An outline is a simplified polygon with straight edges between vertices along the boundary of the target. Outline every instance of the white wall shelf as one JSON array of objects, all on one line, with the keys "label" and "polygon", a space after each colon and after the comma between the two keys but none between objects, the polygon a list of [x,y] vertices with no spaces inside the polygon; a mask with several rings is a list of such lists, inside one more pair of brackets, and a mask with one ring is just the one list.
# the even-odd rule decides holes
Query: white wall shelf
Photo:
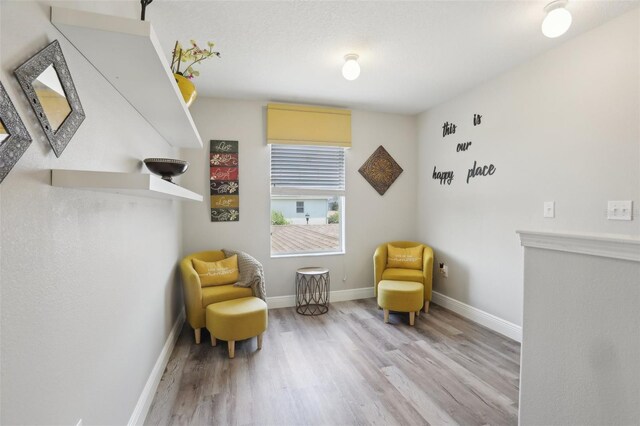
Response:
[{"label": "white wall shelf", "polygon": [[202,141],[186,105],[183,100],[156,34],[149,22],[58,7],[51,7],[51,21],[61,32],[138,112],[165,138],[170,145],[180,148],[202,148]]},{"label": "white wall shelf", "polygon": [[92,171],[52,169],[51,174],[51,185],[57,187],[63,187],[115,193],[152,198],[196,201],[203,202],[203,196],[172,183],[163,180],[158,176],[150,174]]}]

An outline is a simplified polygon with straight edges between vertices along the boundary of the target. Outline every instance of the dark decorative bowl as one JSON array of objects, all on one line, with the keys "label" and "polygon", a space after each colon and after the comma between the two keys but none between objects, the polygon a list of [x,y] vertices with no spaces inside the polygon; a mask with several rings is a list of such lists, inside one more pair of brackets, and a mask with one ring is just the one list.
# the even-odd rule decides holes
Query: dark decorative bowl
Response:
[{"label": "dark decorative bowl", "polygon": [[172,178],[181,175],[188,169],[189,163],[183,160],[163,158],[148,158],[143,161],[151,173],[161,176],[163,180],[173,183]]}]

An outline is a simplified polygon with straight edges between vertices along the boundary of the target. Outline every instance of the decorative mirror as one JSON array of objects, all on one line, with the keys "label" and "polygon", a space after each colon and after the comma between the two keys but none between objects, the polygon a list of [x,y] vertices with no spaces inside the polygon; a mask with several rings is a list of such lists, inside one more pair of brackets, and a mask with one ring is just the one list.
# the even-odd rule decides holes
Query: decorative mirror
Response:
[{"label": "decorative mirror", "polygon": [[15,70],[15,74],[33,109],[57,157],[59,157],[85,118],[84,112],[78,96],[70,73],[63,55],[59,42],[56,40],[43,49],[30,59]]},{"label": "decorative mirror", "polygon": [[0,183],[2,182],[29,146],[32,140],[27,130],[17,112],[2,83],[0,83]]}]

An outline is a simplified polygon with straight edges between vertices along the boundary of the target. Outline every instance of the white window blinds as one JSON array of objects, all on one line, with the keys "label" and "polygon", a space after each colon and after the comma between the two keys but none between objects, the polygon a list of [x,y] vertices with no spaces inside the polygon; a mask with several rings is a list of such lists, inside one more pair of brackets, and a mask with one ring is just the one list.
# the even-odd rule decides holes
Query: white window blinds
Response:
[{"label": "white window blinds", "polygon": [[340,147],[308,146],[271,144],[271,194],[305,194],[312,195],[317,193],[337,195],[344,195],[345,185],[345,149]]}]

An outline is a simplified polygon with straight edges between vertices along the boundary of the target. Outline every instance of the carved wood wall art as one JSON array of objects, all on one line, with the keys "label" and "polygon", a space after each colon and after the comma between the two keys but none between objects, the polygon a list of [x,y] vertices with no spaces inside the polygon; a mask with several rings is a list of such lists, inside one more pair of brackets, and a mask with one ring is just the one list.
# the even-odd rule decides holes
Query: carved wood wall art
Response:
[{"label": "carved wood wall art", "polygon": [[395,181],[403,171],[402,167],[395,161],[381,144],[376,150],[366,161],[358,171],[364,178],[380,195],[384,195],[387,190]]}]

